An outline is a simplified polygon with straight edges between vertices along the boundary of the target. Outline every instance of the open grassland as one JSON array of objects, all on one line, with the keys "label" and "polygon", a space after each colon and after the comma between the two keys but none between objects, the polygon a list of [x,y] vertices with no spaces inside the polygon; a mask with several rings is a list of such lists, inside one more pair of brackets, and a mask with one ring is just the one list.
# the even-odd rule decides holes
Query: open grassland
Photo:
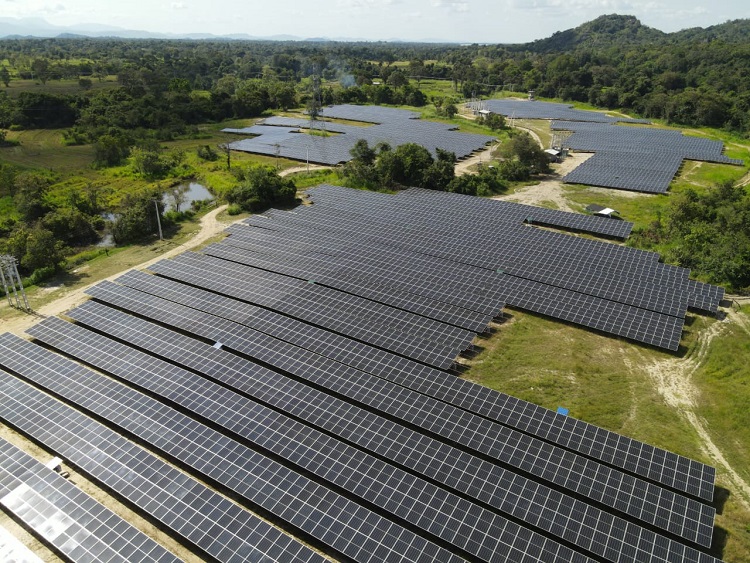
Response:
[{"label": "open grassland", "polygon": [[19,145],[0,148],[0,162],[6,162],[26,168],[47,169],[64,175],[71,172],[89,169],[94,159],[94,149],[91,145],[75,146],[65,146],[63,142],[63,130],[28,130],[26,131],[7,132],[7,139],[17,141]]},{"label": "open grassland", "polygon": [[37,80],[12,78],[7,88],[3,87],[2,91],[6,92],[10,97],[16,97],[24,92],[55,94],[70,95],[78,95],[83,94],[87,91],[101,90],[114,88],[118,86],[115,76],[110,76],[105,80],[101,81],[91,77],[91,88],[85,88],[81,87],[77,79],[71,79],[49,80],[44,84]]}]

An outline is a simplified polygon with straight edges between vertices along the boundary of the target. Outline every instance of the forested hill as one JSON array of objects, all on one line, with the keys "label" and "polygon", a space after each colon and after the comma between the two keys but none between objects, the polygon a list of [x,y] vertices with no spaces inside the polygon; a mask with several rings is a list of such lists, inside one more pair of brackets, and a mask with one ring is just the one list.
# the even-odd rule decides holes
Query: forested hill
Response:
[{"label": "forested hill", "polygon": [[518,50],[539,53],[562,52],[574,50],[581,47],[588,48],[605,48],[617,45],[632,45],[651,44],[664,40],[668,35],[661,31],[644,25],[634,16],[613,14],[601,16],[592,21],[583,24],[573,29],[556,32],[550,37],[522,45],[515,46]]},{"label": "forested hill", "polygon": [[660,44],[681,45],[719,40],[725,43],[738,43],[750,41],[750,20],[735,20],[706,28],[692,28],[673,33],[666,33],[644,25],[634,16],[613,14],[601,16],[572,29],[556,32],[552,36],[529,43],[509,46],[510,50],[521,52],[546,53],[558,53],[584,49],[604,49],[615,47],[652,46]]}]

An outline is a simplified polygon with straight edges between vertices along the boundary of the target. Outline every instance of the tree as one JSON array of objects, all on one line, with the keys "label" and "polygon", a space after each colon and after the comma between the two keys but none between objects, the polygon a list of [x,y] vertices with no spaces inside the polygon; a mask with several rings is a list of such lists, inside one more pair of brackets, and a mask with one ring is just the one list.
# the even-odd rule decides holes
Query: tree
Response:
[{"label": "tree", "polygon": [[146,149],[139,147],[133,147],[130,151],[130,158],[134,171],[145,178],[156,178],[162,176],[166,169],[166,164],[160,157],[159,151]]},{"label": "tree", "polygon": [[500,151],[501,156],[507,160],[518,160],[521,164],[527,166],[534,173],[545,173],[549,171],[549,159],[547,155],[537,142],[527,132],[521,132],[515,134],[501,146]]},{"label": "tree", "polygon": [[409,72],[411,77],[417,81],[417,85],[419,88],[425,69],[424,62],[420,59],[412,59],[409,63]]},{"label": "tree", "polygon": [[8,70],[5,66],[1,66],[3,67],[0,67],[0,79],[3,83],[6,88],[8,87],[11,79],[10,74]]},{"label": "tree", "polygon": [[157,211],[161,220],[164,207],[161,201],[161,194],[157,192],[144,192],[144,193],[126,196],[122,203],[122,211],[111,224],[111,232],[116,244],[124,244],[139,241],[152,235],[158,230],[157,217]]},{"label": "tree", "polygon": [[99,137],[94,144],[94,167],[106,167],[121,165],[130,153],[129,142],[125,137],[115,135],[107,134]]},{"label": "tree", "polygon": [[227,202],[241,206],[245,211],[256,212],[262,211],[272,206],[290,206],[295,204],[296,187],[293,181],[281,177],[274,168],[267,166],[254,166],[247,169],[237,169],[235,173],[240,181],[238,185],[231,189],[227,195]]},{"label": "tree", "polygon": [[46,201],[46,196],[51,182],[48,178],[39,174],[30,172],[26,172],[16,176],[14,180],[14,198],[16,207],[23,220],[30,223],[40,218],[49,210],[49,206]]},{"label": "tree", "polygon": [[42,220],[42,225],[53,234],[56,239],[62,241],[70,246],[82,246],[96,242],[99,237],[88,216],[77,209],[68,207],[63,207],[51,212],[47,213]]},{"label": "tree", "polygon": [[19,260],[19,266],[23,272],[29,274],[36,270],[43,268],[60,268],[65,262],[65,253],[67,249],[64,244],[56,239],[52,232],[44,228],[41,224],[37,223],[34,227],[21,226],[14,231],[9,238],[6,246],[7,250]]},{"label": "tree", "polygon": [[31,65],[31,69],[33,73],[40,82],[44,85],[49,77],[49,62],[45,59],[38,58],[33,61]]},{"label": "tree", "polygon": [[167,198],[171,202],[173,210],[178,213],[180,212],[180,207],[187,202],[188,198],[187,194],[191,186],[182,183],[181,185],[173,186],[168,189],[166,193]]}]

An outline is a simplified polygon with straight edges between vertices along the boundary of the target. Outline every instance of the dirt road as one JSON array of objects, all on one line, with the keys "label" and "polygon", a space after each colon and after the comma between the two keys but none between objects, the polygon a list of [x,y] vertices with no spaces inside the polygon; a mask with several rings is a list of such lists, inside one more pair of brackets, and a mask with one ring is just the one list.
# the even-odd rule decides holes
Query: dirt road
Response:
[{"label": "dirt road", "polygon": [[[38,321],[49,316],[55,316],[83,303],[86,299],[85,291],[99,281],[70,291],[64,294],[59,298],[43,306],[33,314],[11,319],[2,323],[0,330],[13,332],[20,335]],[[152,259],[137,266],[140,269],[145,268],[163,259],[172,257],[185,251],[198,246],[207,240],[219,234],[234,221],[223,222],[218,220],[218,215],[227,208],[225,204],[204,215],[200,221],[200,230],[188,241]],[[107,278],[111,280],[120,276],[122,271]]]}]

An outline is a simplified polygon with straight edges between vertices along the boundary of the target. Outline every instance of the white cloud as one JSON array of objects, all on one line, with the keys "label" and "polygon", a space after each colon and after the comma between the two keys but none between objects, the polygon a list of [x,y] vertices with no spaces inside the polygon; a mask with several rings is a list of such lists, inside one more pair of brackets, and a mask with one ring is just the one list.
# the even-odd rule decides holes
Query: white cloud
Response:
[{"label": "white cloud", "polygon": [[172,2],[170,6],[173,10],[183,10],[187,8],[187,6],[182,2]]},{"label": "white cloud", "polygon": [[41,10],[43,13],[53,15],[60,14],[66,11],[66,7],[62,4],[59,3],[53,6],[44,6]]},{"label": "white cloud", "polygon": [[439,0],[432,0],[431,5],[435,8],[441,8],[445,9],[450,12],[461,13],[465,13],[470,11],[469,1],[461,1]]}]

